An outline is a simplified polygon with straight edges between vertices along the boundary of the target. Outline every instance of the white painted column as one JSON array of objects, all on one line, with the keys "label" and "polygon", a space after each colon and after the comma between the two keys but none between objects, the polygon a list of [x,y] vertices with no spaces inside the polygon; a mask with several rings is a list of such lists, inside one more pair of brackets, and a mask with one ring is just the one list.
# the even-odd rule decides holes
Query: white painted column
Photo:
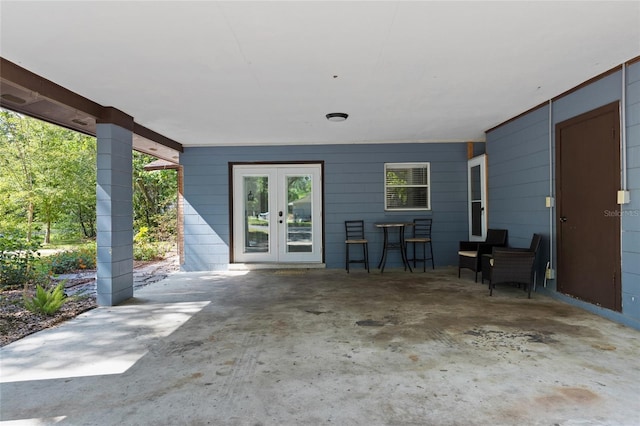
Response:
[{"label": "white painted column", "polygon": [[132,147],[133,135],[131,131],[115,124],[108,123],[100,124],[96,128],[97,142],[97,304],[104,306],[112,306],[133,297],[133,219],[132,186]]}]

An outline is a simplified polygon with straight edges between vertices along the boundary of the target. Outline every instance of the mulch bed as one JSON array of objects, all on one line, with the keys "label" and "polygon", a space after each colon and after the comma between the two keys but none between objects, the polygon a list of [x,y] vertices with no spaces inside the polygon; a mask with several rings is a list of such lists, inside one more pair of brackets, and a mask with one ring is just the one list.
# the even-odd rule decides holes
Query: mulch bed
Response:
[{"label": "mulch bed", "polygon": [[[97,307],[95,291],[83,292],[69,297],[56,314],[49,316],[31,312],[24,308],[23,301],[24,289],[0,290],[0,347],[13,342],[33,333],[49,328],[73,318],[82,313]],[[164,269],[155,271],[160,274],[179,269],[174,259],[170,258],[165,260],[155,261],[134,261],[134,271],[147,266],[160,265],[168,265]],[[95,279],[84,277],[65,280],[65,286],[68,294],[72,294],[75,288],[93,284]],[[76,272],[94,272],[96,271],[77,271]],[[52,284],[57,284],[54,280]]]},{"label": "mulch bed", "polygon": [[0,293],[0,346],[4,346],[28,335],[54,326],[60,323],[73,318],[85,311],[92,309],[96,307],[96,300],[94,295],[87,295],[68,298],[61,308],[56,314],[49,316],[42,314],[37,314],[26,310],[23,306],[23,290],[5,290]]}]

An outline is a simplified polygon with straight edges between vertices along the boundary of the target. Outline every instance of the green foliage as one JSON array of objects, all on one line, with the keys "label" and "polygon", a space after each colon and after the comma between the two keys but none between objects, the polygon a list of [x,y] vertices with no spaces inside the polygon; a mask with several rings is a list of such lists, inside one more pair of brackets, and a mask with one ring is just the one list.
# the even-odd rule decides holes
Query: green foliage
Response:
[{"label": "green foliage", "polygon": [[248,224],[251,225],[262,226],[266,226],[270,223],[266,220],[253,217],[249,217],[248,220]]},{"label": "green foliage", "polygon": [[61,127],[53,125],[12,112],[0,110],[0,150],[3,154],[0,158],[0,223],[2,229],[12,228],[24,231],[29,241],[38,227],[42,226],[45,233],[45,243],[49,242],[52,226],[56,223],[64,223],[74,227],[79,233],[81,227],[86,237],[95,236],[95,210],[96,154],[95,139]]},{"label": "green foliage", "polygon": [[[173,205],[164,212],[158,220],[157,226],[152,229],[153,240],[159,242],[166,242],[175,244],[177,240],[177,209],[175,205]],[[177,203],[177,189],[175,193]]]},{"label": "green foliage", "polygon": [[85,248],[74,250],[68,250],[56,253],[43,259],[43,261],[48,267],[49,272],[55,274],[61,274],[84,269],[94,269],[96,266],[96,253],[95,246],[91,248]]},{"label": "green foliage", "polygon": [[165,254],[170,251],[173,245],[170,241],[157,241],[156,239],[158,235],[157,233],[152,233],[148,227],[143,226],[134,237],[134,246],[133,248],[134,260],[145,261],[158,260],[164,258]]},{"label": "green foliage", "polygon": [[[13,112],[0,109],[0,203],[0,228],[1,232],[20,231],[30,241],[37,233],[42,232],[46,245],[56,239],[52,234],[57,231],[65,239],[96,238],[96,166],[97,150],[95,138]],[[155,157],[133,152],[133,193],[134,229],[147,228],[144,242],[175,241],[177,224],[177,174],[175,170],[144,171],[144,166],[153,161]]]},{"label": "green foliage", "polygon": [[68,166],[65,178],[68,186],[63,208],[67,213],[57,222],[70,233],[74,230],[76,234],[88,238],[94,238],[96,234],[96,167],[97,149],[95,139],[77,134],[69,153]]},{"label": "green foliage", "polygon": [[172,244],[164,242],[138,242],[140,243],[135,243],[133,248],[134,260],[143,261],[149,261],[162,259],[165,255],[171,248]]},{"label": "green foliage", "polygon": [[33,280],[34,276],[33,264],[40,255],[37,251],[40,247],[39,241],[26,241],[26,239],[12,234],[6,235],[0,234],[0,288],[22,286]]},{"label": "green foliage", "polygon": [[139,243],[150,242],[150,238],[149,229],[147,226],[142,226],[139,230],[134,237],[134,243]]},{"label": "green foliage", "polygon": [[288,180],[288,198],[289,202],[304,198],[311,193],[311,176],[297,176],[295,177],[290,177]]},{"label": "green foliage", "polygon": [[133,157],[133,193],[134,229],[140,230],[144,227],[148,228],[149,236],[146,241],[161,241],[174,236],[176,227],[177,183],[177,174],[175,170],[160,170],[148,172],[144,170],[144,166],[155,160],[155,158],[135,151]]},{"label": "green foliage", "polygon": [[66,300],[66,296],[64,293],[64,282],[60,282],[55,288],[46,291],[42,286],[38,285],[36,287],[36,292],[34,296],[28,298],[25,294],[24,301],[24,305],[27,310],[36,313],[41,313],[47,315],[53,315],[60,309]]}]

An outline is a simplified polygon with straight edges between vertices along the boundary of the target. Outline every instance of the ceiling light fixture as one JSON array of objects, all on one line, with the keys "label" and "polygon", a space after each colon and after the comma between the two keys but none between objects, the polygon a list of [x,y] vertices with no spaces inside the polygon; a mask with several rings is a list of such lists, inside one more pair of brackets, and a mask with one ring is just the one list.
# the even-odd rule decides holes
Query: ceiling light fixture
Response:
[{"label": "ceiling light fixture", "polygon": [[344,113],[330,113],[326,115],[327,120],[334,122],[338,122],[347,120],[348,114]]}]

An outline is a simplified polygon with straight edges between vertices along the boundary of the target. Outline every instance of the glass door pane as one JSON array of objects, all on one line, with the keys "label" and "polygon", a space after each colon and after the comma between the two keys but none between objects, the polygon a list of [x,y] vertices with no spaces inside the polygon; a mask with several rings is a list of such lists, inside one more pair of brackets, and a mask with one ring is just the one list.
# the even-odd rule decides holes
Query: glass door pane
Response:
[{"label": "glass door pane", "polygon": [[245,201],[244,218],[244,253],[264,253],[269,251],[270,238],[269,237],[269,181],[268,176],[244,176],[243,192]]},{"label": "glass door pane", "polygon": [[277,232],[277,222],[274,214],[277,197],[275,193],[277,185],[276,170],[261,167],[238,165],[233,168],[233,262],[272,262],[277,261],[278,253]]},{"label": "glass door pane", "polygon": [[470,174],[471,207],[471,235],[475,237],[482,237],[482,217],[483,209],[482,205],[481,182],[481,169],[479,164],[471,167],[469,172]]},{"label": "glass door pane", "polygon": [[468,160],[468,191],[469,213],[469,239],[472,241],[481,241],[485,239],[487,227],[486,200],[487,186],[486,177],[486,169],[487,159],[485,154]]},{"label": "glass door pane", "polygon": [[312,179],[312,175],[288,175],[286,178],[287,198],[286,203],[287,207],[286,222],[286,249],[287,253],[311,253],[313,244],[312,231],[313,212]]}]

